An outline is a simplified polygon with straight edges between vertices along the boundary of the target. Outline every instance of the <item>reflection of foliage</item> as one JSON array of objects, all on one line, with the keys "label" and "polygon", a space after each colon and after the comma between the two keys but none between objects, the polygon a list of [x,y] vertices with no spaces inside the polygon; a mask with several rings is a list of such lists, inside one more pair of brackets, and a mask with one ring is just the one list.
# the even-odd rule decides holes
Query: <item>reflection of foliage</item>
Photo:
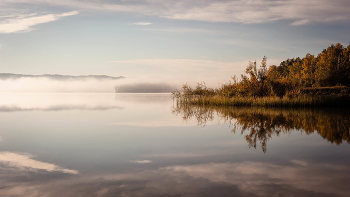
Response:
[{"label": "reflection of foliage", "polygon": [[232,107],[224,107],[189,105],[178,105],[173,108],[173,113],[183,115],[183,119],[187,120],[195,117],[199,125],[205,126],[207,121],[212,121],[215,113],[216,113],[219,118],[233,125],[233,132],[241,130],[241,134],[247,131],[250,132],[245,137],[250,147],[256,148],[257,141],[261,142],[262,150],[266,153],[266,143],[274,135],[278,136],[281,133],[290,133],[291,130],[302,130],[308,135],[316,132],[325,139],[338,145],[345,141],[350,142],[350,110],[346,109],[310,109],[260,108]]},{"label": "reflection of foliage", "polygon": [[184,120],[188,120],[192,118],[193,117],[195,117],[198,124],[198,125],[205,126],[206,122],[211,121],[214,119],[214,111],[209,109],[210,108],[195,107],[188,105],[183,105],[180,108],[178,104],[177,106],[173,108],[172,112],[177,115],[181,113],[182,115],[183,113],[183,118]]}]

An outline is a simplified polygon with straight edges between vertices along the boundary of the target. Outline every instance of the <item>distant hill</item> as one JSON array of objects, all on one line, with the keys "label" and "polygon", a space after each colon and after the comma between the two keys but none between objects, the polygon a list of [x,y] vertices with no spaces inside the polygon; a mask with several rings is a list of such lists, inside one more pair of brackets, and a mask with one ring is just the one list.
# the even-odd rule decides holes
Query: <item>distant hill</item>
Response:
[{"label": "distant hill", "polygon": [[82,75],[78,76],[64,75],[53,74],[33,75],[20,74],[6,73],[0,73],[0,80],[16,79],[25,78],[47,78],[53,80],[63,81],[76,80],[85,80],[89,79],[106,80],[113,80],[125,78],[126,77],[121,76],[115,77],[104,75]]}]

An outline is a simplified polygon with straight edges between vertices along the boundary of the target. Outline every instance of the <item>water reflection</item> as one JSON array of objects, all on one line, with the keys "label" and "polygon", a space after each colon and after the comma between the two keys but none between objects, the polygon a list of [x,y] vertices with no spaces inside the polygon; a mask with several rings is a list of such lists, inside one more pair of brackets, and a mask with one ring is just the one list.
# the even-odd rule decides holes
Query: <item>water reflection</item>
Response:
[{"label": "water reflection", "polygon": [[199,125],[204,126],[209,122],[213,120],[216,115],[222,120],[233,126],[232,132],[240,131],[241,134],[248,133],[245,138],[250,147],[256,148],[258,141],[264,153],[267,149],[267,142],[271,139],[273,135],[277,136],[289,133],[293,130],[300,130],[302,133],[311,134],[315,132],[330,142],[338,145],[345,141],[350,143],[350,110],[346,109],[289,109],[281,108],[277,109],[269,108],[256,108],[228,107],[206,106],[199,106],[181,105],[177,104],[172,110],[173,114],[177,115],[181,114],[184,120],[188,120],[194,117]]},{"label": "water reflection", "polygon": [[90,93],[82,94],[60,94],[56,93],[46,94],[24,93],[22,94],[0,94],[1,97],[0,102],[0,112],[8,112],[31,111],[55,111],[78,110],[101,110],[122,109],[125,108],[117,104],[113,100],[114,94],[88,94]]},{"label": "water reflection", "polygon": [[123,109],[123,107],[113,106],[93,106],[75,105],[59,105],[55,106],[50,106],[43,108],[26,108],[15,106],[0,106],[0,112],[9,112],[28,111],[57,111],[76,110],[102,110],[119,109]]},{"label": "water reflection", "polygon": [[80,173],[76,170],[65,169],[58,166],[54,164],[43,162],[36,160],[34,160],[32,155],[28,154],[21,154],[10,152],[0,152],[0,163],[3,168],[6,167],[14,169],[21,171],[32,171],[43,170],[49,172],[61,172],[71,174],[78,174]]},{"label": "water reflection", "polygon": [[[299,110],[289,111],[278,109],[224,108],[212,108],[196,107],[188,108],[172,107],[171,95],[161,94],[20,94],[16,95],[1,95],[0,105],[14,110],[3,110],[0,114],[0,197],[25,196],[39,197],[74,196],[100,197],[117,196],[296,196],[348,196],[350,179],[349,161],[350,147],[346,144],[333,146],[349,140],[349,112],[336,110]],[[268,144],[269,154],[262,154],[260,148],[253,150],[248,148],[246,139],[239,135],[232,135],[231,129],[236,132],[250,134],[251,144],[256,146],[262,139],[266,151],[267,140],[274,138]],[[217,117],[230,124],[231,128],[226,124],[216,124]],[[300,135],[292,130],[299,130],[303,133],[315,135]],[[185,122],[173,114],[184,116]],[[334,143],[323,140],[320,135]],[[102,110],[99,106],[106,106],[106,110]],[[281,135],[276,141],[275,135]]]},{"label": "water reflection", "polygon": [[117,93],[115,97],[115,100],[118,101],[134,103],[147,103],[160,104],[164,104],[169,102],[170,93]]},{"label": "water reflection", "polygon": [[[144,170],[127,173],[96,175],[85,175],[65,177],[65,180],[59,179],[49,181],[51,182],[43,181],[33,183],[20,181],[14,177],[1,188],[0,192],[1,196],[14,196],[18,195],[33,196],[144,196],[148,197],[163,196],[253,196],[251,197],[263,196],[347,196],[350,189],[343,184],[350,182],[349,167],[340,165],[341,166],[308,162],[304,161],[293,160],[285,165],[278,165],[270,163],[260,162],[215,163],[211,163],[192,165],[176,165],[159,168],[155,170]],[[42,177],[43,180],[48,180],[48,177]]]}]

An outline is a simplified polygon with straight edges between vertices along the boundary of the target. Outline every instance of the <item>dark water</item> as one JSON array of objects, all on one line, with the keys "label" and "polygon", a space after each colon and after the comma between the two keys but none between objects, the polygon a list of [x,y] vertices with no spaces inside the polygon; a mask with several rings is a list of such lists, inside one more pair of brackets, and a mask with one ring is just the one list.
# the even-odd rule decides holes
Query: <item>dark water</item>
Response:
[{"label": "dark water", "polygon": [[202,107],[176,106],[167,94],[0,94],[0,196],[147,196],[349,196],[350,190],[350,109],[295,109],[291,110],[281,109]]}]

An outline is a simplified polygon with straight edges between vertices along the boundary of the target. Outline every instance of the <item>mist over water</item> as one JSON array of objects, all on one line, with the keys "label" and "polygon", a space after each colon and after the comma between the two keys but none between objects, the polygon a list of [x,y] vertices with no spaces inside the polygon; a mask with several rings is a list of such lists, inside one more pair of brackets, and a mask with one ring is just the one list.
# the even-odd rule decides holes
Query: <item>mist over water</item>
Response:
[{"label": "mist over water", "polygon": [[52,80],[64,81],[81,80],[87,80],[91,79],[100,80],[112,80],[125,78],[123,76],[115,77],[104,75],[83,75],[77,76],[65,75],[53,74],[33,75],[20,74],[6,73],[0,73],[0,80],[13,80],[27,78],[34,78],[38,79],[40,78],[44,78]]},{"label": "mist over water", "polygon": [[176,90],[176,86],[162,83],[154,84],[156,83],[137,83],[135,84],[131,84],[119,85],[115,87],[116,92],[119,93],[169,93],[175,90]]},{"label": "mist over water", "polygon": [[93,79],[81,80],[77,80],[61,81],[44,78],[22,78],[14,80],[0,80],[0,92],[5,93],[64,93],[64,92],[68,93],[81,92],[81,93],[85,92],[106,93],[111,92],[109,93],[114,93],[114,87],[117,80],[99,80]]},{"label": "mist over water", "polygon": [[171,92],[180,86],[175,84],[170,84],[161,79],[131,78],[118,77],[100,76],[75,76],[77,77],[58,75],[53,75],[49,77],[46,75],[40,75],[39,77],[31,75],[30,76],[22,75],[5,75],[0,78],[0,93],[115,93],[117,86],[121,91],[118,92],[135,93],[154,93]]}]

